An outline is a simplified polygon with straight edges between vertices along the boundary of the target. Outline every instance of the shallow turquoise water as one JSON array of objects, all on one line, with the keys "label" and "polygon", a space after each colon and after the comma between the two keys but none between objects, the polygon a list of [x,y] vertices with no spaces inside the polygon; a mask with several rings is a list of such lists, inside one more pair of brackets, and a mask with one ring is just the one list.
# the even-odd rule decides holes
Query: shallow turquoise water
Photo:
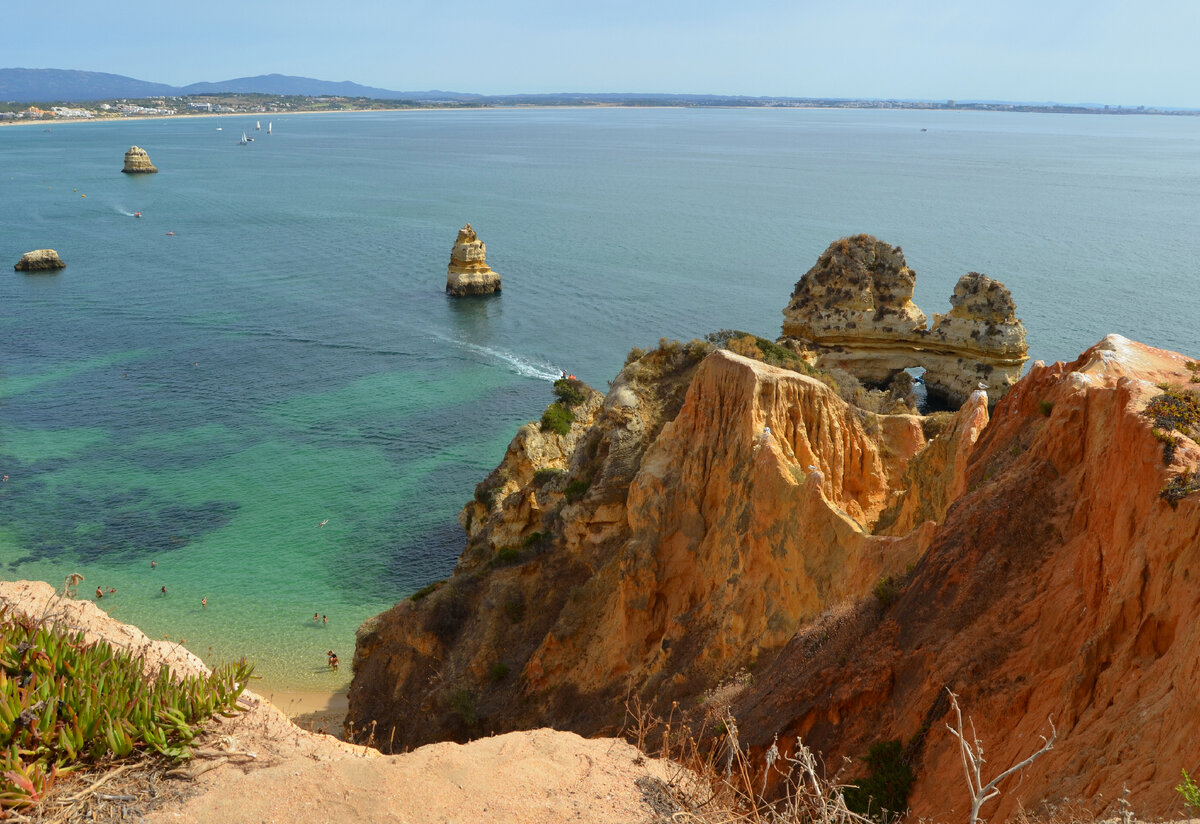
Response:
[{"label": "shallow turquoise water", "polygon": [[[1069,359],[1111,331],[1198,355],[1193,281],[1200,250],[1200,119],[891,111],[587,109],[376,113],[273,118],[275,131],[242,148],[234,142],[251,117],[0,128],[0,262],[49,245],[69,264],[59,275],[0,275],[0,451],[0,553],[5,575],[59,582],[72,570],[118,592],[102,604],[155,636],[182,637],[207,660],[250,656],[270,688],[344,686],[350,670],[326,671],[324,649],[350,659],[356,625],[429,581],[449,574],[463,543],[454,515],[499,458],[518,425],[539,416],[559,368],[604,388],[630,348],[734,326],[774,338],[792,286],[832,239],[863,230],[902,246],[918,276],[917,301],[927,314],[946,310],[954,281],[969,269],[999,277],[1013,289],[1035,359]],[[457,229],[468,220],[477,228],[506,289],[498,298],[452,302],[443,295],[445,267]],[[145,147],[161,173],[147,178],[120,175],[123,152],[132,143]]]}]

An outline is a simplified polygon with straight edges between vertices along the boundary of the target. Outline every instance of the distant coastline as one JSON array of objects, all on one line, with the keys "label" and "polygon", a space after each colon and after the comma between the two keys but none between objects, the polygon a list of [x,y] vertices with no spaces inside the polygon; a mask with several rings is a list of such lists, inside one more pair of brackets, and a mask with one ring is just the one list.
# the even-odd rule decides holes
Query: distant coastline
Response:
[{"label": "distant coastline", "polygon": [[694,108],[885,109],[927,111],[971,111],[1061,114],[1200,116],[1200,110],[1066,104],[1034,104],[995,102],[917,101],[817,98],[759,98],[730,96],[578,94],[515,95],[436,100],[394,100],[363,97],[210,93],[177,97],[121,98],[83,103],[0,103],[0,125],[102,121],[188,118],[237,115],[267,118],[289,114],[374,111],[548,108]]}]

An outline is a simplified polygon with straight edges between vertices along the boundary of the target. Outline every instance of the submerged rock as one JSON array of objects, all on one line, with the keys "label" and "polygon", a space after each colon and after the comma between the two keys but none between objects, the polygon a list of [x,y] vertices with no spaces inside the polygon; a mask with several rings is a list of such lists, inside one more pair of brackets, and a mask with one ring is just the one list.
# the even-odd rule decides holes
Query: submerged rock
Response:
[{"label": "submerged rock", "polygon": [[65,268],[65,264],[61,259],[56,251],[52,249],[40,249],[25,253],[14,267],[15,271],[51,271]]},{"label": "submerged rock", "polygon": [[499,274],[490,269],[485,260],[486,246],[477,236],[469,223],[459,230],[457,239],[453,247],[447,275],[446,292],[453,296],[486,295],[501,291],[501,279]]},{"label": "submerged rock", "polygon": [[123,173],[132,174],[150,174],[157,173],[158,170],[151,162],[146,151],[138,146],[131,146],[125,154],[124,161]]},{"label": "submerged rock", "polygon": [[926,317],[912,301],[915,273],[907,265],[900,249],[864,234],[834,241],[800,280],[784,313],[783,336],[799,340],[817,352],[819,368],[840,368],[871,384],[886,384],[905,368],[923,367],[928,390],[959,406],[978,388],[986,389],[990,406],[995,404],[1019,378],[1027,355],[1024,327],[1015,315],[1015,303],[1005,284],[975,272],[962,276],[955,289],[950,313],[935,316],[932,329],[926,328]]}]

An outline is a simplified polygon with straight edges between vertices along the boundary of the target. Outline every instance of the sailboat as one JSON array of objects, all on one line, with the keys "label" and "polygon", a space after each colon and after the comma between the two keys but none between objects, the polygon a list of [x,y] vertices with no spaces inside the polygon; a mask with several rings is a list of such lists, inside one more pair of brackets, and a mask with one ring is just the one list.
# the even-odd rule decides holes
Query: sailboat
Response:
[{"label": "sailboat", "polygon": [[248,145],[249,140],[245,132],[243,130],[240,141],[238,141],[239,145]]},{"label": "sailboat", "polygon": [[261,130],[261,123],[260,121],[256,121],[255,131],[256,130]]},{"label": "sailboat", "polygon": [[272,134],[272,124],[269,120],[267,130],[268,134]]}]

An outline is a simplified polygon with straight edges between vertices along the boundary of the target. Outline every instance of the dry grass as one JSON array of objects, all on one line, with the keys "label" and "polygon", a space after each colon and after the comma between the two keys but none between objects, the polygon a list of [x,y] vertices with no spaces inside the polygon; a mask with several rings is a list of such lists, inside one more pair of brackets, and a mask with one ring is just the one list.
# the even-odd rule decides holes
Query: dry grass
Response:
[{"label": "dry grass", "polygon": [[[641,751],[672,762],[678,767],[668,780],[652,788],[642,786],[645,801],[661,816],[659,822],[687,822],[691,824],[874,824],[872,820],[849,810],[837,775],[828,779],[813,753],[799,740],[790,751],[781,751],[775,743],[764,753],[761,765],[753,763],[740,741],[736,720],[723,708],[721,716],[708,711],[695,729],[674,706],[668,719],[651,718],[637,698],[627,707],[631,723],[625,733]],[[745,687],[745,680],[735,678],[715,692],[710,709],[720,704],[724,693],[734,694]],[[784,790],[766,795],[773,778]]]}]

